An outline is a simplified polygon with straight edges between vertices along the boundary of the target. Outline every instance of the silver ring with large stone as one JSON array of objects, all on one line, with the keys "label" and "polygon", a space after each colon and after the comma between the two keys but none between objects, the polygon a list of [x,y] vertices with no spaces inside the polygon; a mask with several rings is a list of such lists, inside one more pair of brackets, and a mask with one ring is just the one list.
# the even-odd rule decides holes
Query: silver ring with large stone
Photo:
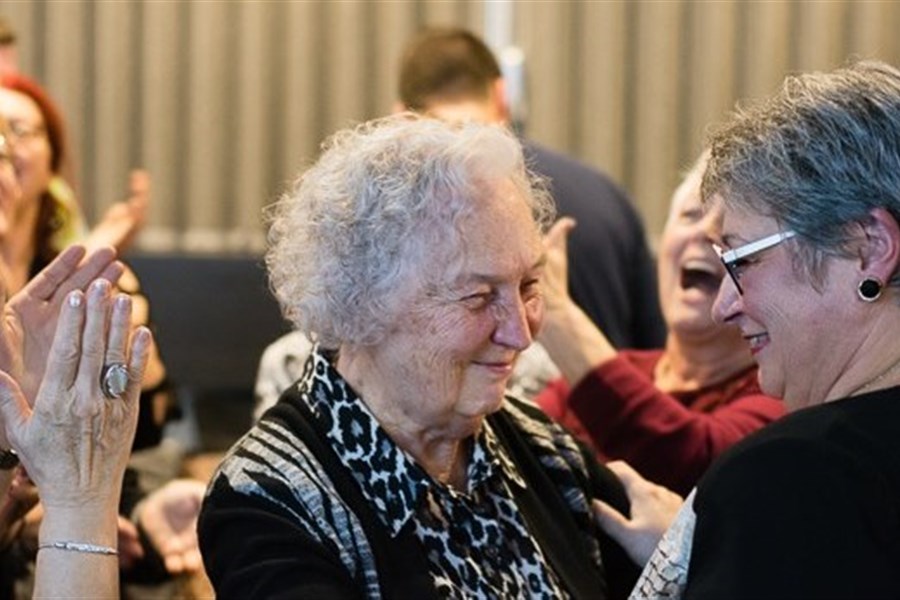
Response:
[{"label": "silver ring with large stone", "polygon": [[105,397],[109,399],[120,399],[128,387],[129,375],[126,365],[122,363],[112,363],[103,367],[101,374],[101,389]]}]

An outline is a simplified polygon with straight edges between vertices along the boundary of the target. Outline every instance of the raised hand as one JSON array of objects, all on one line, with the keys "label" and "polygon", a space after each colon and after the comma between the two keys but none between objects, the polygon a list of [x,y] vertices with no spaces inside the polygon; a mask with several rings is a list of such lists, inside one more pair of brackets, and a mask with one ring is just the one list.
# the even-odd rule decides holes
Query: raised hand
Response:
[{"label": "raised hand", "polygon": [[568,265],[567,244],[568,234],[576,225],[575,220],[564,216],[552,226],[543,240],[547,259],[542,284],[544,304],[544,319],[538,338],[570,385],[575,385],[593,368],[615,357],[617,352],[606,337],[572,299],[568,291]]},{"label": "raised hand", "polygon": [[[0,373],[0,409],[10,444],[17,450],[30,477],[37,484],[45,510],[59,505],[68,507],[80,505],[94,497],[115,496],[116,503],[136,424],[141,380],[151,342],[150,332],[144,327],[131,334],[131,300],[126,294],[111,295],[111,283],[101,278],[91,284],[86,295],[78,289],[68,294],[60,312],[57,330],[51,347],[44,377],[32,408],[17,384],[8,374]],[[101,388],[101,370],[109,364],[127,364],[127,383],[121,398],[107,398]]]},{"label": "raised hand", "polygon": [[[117,537],[117,509],[125,470],[137,422],[140,387],[152,339],[149,330],[141,327],[132,333],[130,296],[112,293],[112,284],[101,278],[91,283],[86,294],[80,290],[71,291],[63,302],[43,378],[32,408],[13,377],[0,372],[0,411],[8,439],[40,492],[44,514],[40,530],[35,596],[118,596],[118,561],[112,560]],[[119,365],[125,379],[109,382],[102,378],[109,365]]]},{"label": "raised hand", "polygon": [[4,282],[0,280],[0,356],[0,368],[16,379],[28,403],[33,403],[43,374],[56,327],[57,317],[64,300],[71,291],[84,288],[94,279],[101,278],[113,283],[122,275],[123,266],[115,260],[115,252],[110,248],[100,248],[84,260],[86,250],[80,246],[72,246],[62,253],[21,290],[4,303],[5,295],[3,286]]},{"label": "raised hand", "polygon": [[142,170],[135,170],[130,173],[128,196],[125,200],[114,204],[108,209],[103,218],[89,233],[84,243],[87,248],[92,249],[108,246],[116,248],[121,255],[129,248],[145,222],[146,215],[150,200],[150,178],[147,172]]},{"label": "raised hand", "polygon": [[568,265],[567,242],[569,233],[577,225],[573,218],[562,217],[553,225],[544,237],[544,245],[547,257],[542,286],[546,311],[550,312],[563,308],[565,304],[571,302],[568,290]]}]

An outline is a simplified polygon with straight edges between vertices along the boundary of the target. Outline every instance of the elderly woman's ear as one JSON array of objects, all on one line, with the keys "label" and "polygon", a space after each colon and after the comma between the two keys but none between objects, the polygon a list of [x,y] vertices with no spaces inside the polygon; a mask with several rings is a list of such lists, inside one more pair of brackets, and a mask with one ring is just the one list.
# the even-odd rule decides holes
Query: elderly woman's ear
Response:
[{"label": "elderly woman's ear", "polygon": [[870,211],[870,218],[863,224],[864,236],[859,249],[860,261],[860,267],[863,274],[860,283],[868,279],[877,280],[882,286],[887,285],[896,272],[900,263],[900,225],[891,213],[883,208],[875,208]]}]

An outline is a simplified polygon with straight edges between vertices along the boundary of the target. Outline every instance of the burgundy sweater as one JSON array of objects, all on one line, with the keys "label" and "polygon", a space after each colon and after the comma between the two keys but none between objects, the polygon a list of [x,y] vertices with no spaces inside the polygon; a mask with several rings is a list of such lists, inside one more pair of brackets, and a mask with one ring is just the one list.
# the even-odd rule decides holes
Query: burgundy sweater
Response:
[{"label": "burgundy sweater", "polygon": [[762,394],[757,383],[757,369],[752,367],[718,384],[695,391],[671,394],[660,391],[654,384],[653,372],[663,350],[642,351],[627,350],[588,373],[571,391],[564,379],[553,380],[537,398],[537,402],[546,413],[569,428],[577,437],[592,447],[601,460],[625,460],[645,477],[684,495],[692,489],[713,460],[726,449],[747,435],[784,414],[783,402]]}]

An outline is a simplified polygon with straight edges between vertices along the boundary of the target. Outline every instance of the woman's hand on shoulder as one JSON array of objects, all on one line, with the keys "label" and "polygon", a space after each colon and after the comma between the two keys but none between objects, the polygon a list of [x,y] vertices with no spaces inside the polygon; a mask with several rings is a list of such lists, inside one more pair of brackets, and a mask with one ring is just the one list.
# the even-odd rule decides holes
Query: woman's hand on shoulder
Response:
[{"label": "woman's hand on shoulder", "polygon": [[657,485],[645,479],[626,463],[622,461],[616,461],[606,464],[621,480],[631,503],[630,519],[600,500],[593,500],[595,517],[603,530],[619,543],[635,563],[642,566],[648,561],[659,541],[674,519],[683,502],[682,497],[662,486]]}]

